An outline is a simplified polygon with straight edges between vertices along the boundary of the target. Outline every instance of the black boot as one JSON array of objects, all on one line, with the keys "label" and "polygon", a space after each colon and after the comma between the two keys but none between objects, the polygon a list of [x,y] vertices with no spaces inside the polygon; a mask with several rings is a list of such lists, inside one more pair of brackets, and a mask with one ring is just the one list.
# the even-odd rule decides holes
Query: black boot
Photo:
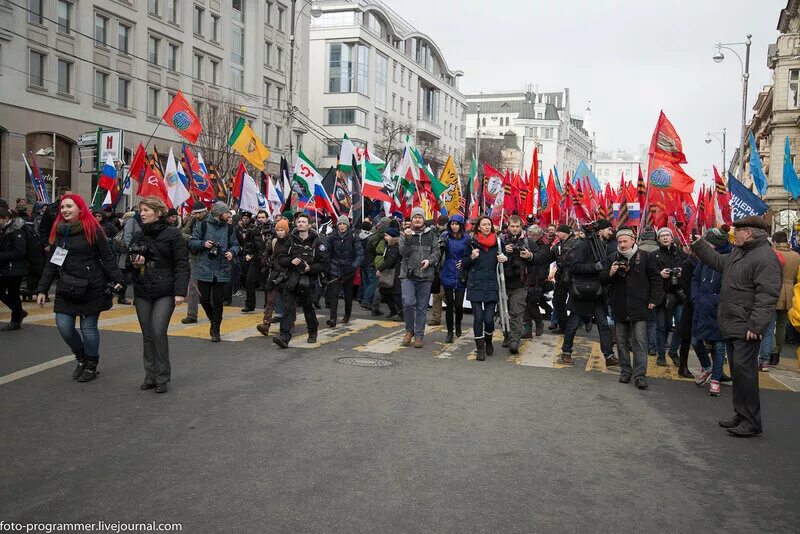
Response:
[{"label": "black boot", "polygon": [[692,374],[688,368],[688,350],[686,351],[681,350],[679,354],[679,365],[678,376],[685,378],[694,378],[693,374]]},{"label": "black boot", "polygon": [[776,366],[779,364],[780,360],[780,353],[774,353],[770,355],[769,365],[772,366]]},{"label": "black boot", "polygon": [[77,367],[75,369],[72,374],[72,380],[76,380],[82,375],[84,368],[85,362],[85,358],[82,356],[78,357],[76,356],[77,363]]},{"label": "black boot", "polygon": [[77,380],[79,382],[88,382],[95,379],[97,375],[97,370],[98,360],[92,359],[85,359],[84,367],[82,373]]},{"label": "black boot", "polygon": [[476,359],[479,361],[485,361],[486,354],[485,347],[485,343],[484,339],[477,338],[475,339],[476,351]]},{"label": "black boot", "polygon": [[220,332],[220,325],[217,323],[212,323],[210,330],[210,341],[215,342],[219,342],[221,341]]},{"label": "black boot", "polygon": [[492,340],[493,334],[486,334],[484,335],[485,347],[486,355],[490,356],[494,354],[494,349],[492,344]]},{"label": "black boot", "polygon": [[543,321],[540,320],[536,322],[535,329],[535,334],[538,338],[539,337],[543,334],[543,330],[544,326],[543,325]]},{"label": "black boot", "polygon": [[503,332],[503,340],[501,346],[504,348],[508,348],[509,344],[509,333],[507,332]]},{"label": "black boot", "polygon": [[450,332],[449,330],[446,336],[445,343],[453,343],[454,339],[454,334],[452,330]]},{"label": "black boot", "polygon": [[462,333],[462,328],[460,323],[457,323],[455,326],[455,336],[457,337],[461,337]]}]

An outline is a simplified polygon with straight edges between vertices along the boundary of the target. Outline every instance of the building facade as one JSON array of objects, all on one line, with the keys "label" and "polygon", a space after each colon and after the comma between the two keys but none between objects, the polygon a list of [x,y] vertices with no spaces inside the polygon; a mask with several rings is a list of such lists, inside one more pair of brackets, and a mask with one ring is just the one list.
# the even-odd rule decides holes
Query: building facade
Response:
[{"label": "building facade", "polygon": [[[306,129],[297,122],[289,129],[288,86],[291,1],[287,0],[250,1],[246,0],[27,0],[13,3],[0,0],[0,85],[0,197],[25,196],[27,177],[21,154],[55,149],[55,158],[39,157],[38,162],[46,178],[52,176],[54,166],[57,184],[89,197],[97,178],[91,174],[90,148],[78,148],[79,135],[101,129],[124,131],[125,163],[140,140],[158,148],[159,152],[180,151],[182,138],[159,120],[175,93],[181,90],[198,113],[206,129],[196,145],[210,163],[207,150],[231,132],[226,125],[239,116],[246,118],[273,152],[266,170],[275,172],[290,143],[302,146]],[[308,113],[308,43],[309,17],[307,13],[296,20],[293,101],[298,116]]]},{"label": "building facade", "polygon": [[615,190],[619,185],[621,177],[624,176],[625,180],[635,183],[637,182],[640,165],[644,176],[647,172],[646,153],[645,147],[641,147],[637,153],[628,152],[620,149],[615,152],[598,151],[595,169],[595,175],[603,188],[609,182]]},{"label": "building facade", "polygon": [[310,128],[314,139],[308,139],[309,149],[304,151],[314,162],[324,166],[334,164],[339,154],[340,142],[345,133],[357,147],[367,144],[377,156],[394,164],[406,135],[410,133],[425,158],[435,166],[444,162],[449,154],[462,161],[464,154],[464,123],[466,102],[458,86],[462,72],[449,67],[439,46],[379,0],[323,0],[318,3],[323,15],[311,21],[309,56],[310,73],[309,88]]},{"label": "building facade", "polygon": [[[574,171],[580,161],[584,160],[590,168],[594,167],[596,155],[594,130],[591,121],[591,111],[588,105],[582,118],[571,115],[569,88],[558,92],[536,93],[531,86],[525,91],[467,94],[468,109],[466,123],[467,138],[473,143],[479,138],[481,144],[502,141],[504,154],[503,163],[511,171],[527,170],[531,168],[534,148],[538,149],[539,167],[545,174],[555,166],[561,171]],[[512,151],[510,146],[516,140],[516,157],[506,156]]]}]

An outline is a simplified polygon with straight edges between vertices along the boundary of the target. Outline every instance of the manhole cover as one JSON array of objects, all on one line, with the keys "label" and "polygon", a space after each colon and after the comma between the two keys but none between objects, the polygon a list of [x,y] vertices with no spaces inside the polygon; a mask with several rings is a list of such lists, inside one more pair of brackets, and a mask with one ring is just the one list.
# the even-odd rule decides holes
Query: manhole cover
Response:
[{"label": "manhole cover", "polygon": [[336,360],[342,364],[365,367],[385,367],[393,365],[395,362],[390,360],[365,357],[343,357]]}]

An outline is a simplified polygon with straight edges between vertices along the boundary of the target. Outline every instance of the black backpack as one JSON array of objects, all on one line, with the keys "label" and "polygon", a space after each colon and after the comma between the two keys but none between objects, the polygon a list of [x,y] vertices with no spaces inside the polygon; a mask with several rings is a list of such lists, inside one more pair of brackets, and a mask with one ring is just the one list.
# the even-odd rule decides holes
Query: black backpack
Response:
[{"label": "black backpack", "polygon": [[44,256],[40,246],[39,238],[33,225],[25,223],[22,228],[22,232],[25,238],[26,246],[26,258],[30,275],[38,275],[43,272],[44,264]]}]

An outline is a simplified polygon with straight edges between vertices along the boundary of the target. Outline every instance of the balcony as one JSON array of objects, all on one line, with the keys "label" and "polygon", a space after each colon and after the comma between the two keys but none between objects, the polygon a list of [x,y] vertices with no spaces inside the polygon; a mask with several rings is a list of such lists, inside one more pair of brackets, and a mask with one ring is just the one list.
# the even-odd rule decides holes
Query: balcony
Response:
[{"label": "balcony", "polygon": [[441,139],[443,133],[441,126],[435,124],[424,118],[420,118],[417,122],[416,129],[418,134],[435,139]]}]

